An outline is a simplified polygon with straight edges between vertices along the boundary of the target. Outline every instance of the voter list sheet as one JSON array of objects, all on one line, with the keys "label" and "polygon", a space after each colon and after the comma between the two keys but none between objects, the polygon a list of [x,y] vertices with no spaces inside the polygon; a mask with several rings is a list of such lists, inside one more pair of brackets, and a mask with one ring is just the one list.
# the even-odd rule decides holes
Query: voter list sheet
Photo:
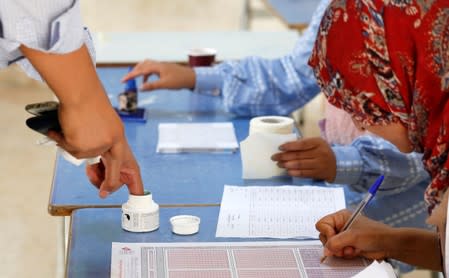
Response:
[{"label": "voter list sheet", "polygon": [[237,186],[225,185],[220,210],[216,233],[216,237],[267,238],[306,238],[317,239],[319,234],[315,227],[315,223],[324,216],[345,208],[345,200],[343,188],[332,188],[312,186]]}]

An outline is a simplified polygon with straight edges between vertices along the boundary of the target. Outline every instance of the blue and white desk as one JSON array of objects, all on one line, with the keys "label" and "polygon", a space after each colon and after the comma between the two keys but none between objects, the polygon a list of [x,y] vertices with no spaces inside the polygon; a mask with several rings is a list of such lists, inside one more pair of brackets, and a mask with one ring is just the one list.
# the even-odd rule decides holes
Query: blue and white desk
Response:
[{"label": "blue and white desk", "polygon": [[[267,239],[243,239],[215,238],[215,233],[218,219],[219,207],[205,207],[187,208],[164,208],[160,210],[160,228],[154,232],[146,233],[132,233],[124,231],[121,227],[121,210],[115,208],[99,209],[82,209],[74,211],[72,216],[70,237],[67,261],[66,273],[66,277],[110,277],[111,247],[111,242],[191,242],[244,241],[262,241]],[[180,214],[188,214],[195,215],[201,218],[200,230],[197,234],[189,236],[179,236],[172,233],[168,218]]]},{"label": "blue and white desk", "polygon": [[320,0],[262,0],[269,10],[281,20],[285,24],[291,29],[299,30],[300,31],[307,27],[309,23],[314,12],[318,5]]},{"label": "blue and white desk", "polygon": [[[187,90],[179,91],[171,91],[165,90],[156,92],[139,94],[139,104],[148,109],[148,123],[125,122],[126,135],[140,165],[145,188],[151,191],[156,202],[163,206],[195,206],[216,205],[220,203],[224,184],[242,185],[247,184],[291,184],[290,178],[259,181],[243,181],[241,177],[241,163],[239,151],[231,154],[213,154],[209,153],[193,154],[156,154],[158,124],[162,122],[210,122],[231,121],[234,125],[238,141],[244,140],[248,133],[249,119],[236,117],[223,111],[220,98],[194,94]],[[73,209],[96,207],[118,207],[128,199],[128,192],[125,186],[105,199],[100,199],[96,188],[91,185],[86,176],[84,166],[76,167],[60,157],[57,157],[52,187],[48,206],[50,214],[57,216],[68,216]],[[119,81],[126,72],[127,68],[116,68],[112,69],[99,69],[98,73],[110,97],[113,105],[117,104],[116,95],[121,92],[123,85]]]}]

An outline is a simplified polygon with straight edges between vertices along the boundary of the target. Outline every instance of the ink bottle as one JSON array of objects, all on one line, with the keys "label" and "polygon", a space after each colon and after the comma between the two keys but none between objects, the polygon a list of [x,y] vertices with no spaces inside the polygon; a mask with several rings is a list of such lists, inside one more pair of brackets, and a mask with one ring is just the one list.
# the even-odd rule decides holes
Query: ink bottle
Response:
[{"label": "ink bottle", "polygon": [[118,98],[119,108],[120,113],[134,113],[137,111],[138,101],[137,92],[137,88],[135,79],[131,79],[126,82],[125,90],[124,92],[119,94]]},{"label": "ink bottle", "polygon": [[130,194],[127,202],[122,205],[122,229],[132,232],[148,232],[153,231],[159,228],[159,205],[154,202],[152,198],[152,193],[145,191],[144,195],[134,195]]}]

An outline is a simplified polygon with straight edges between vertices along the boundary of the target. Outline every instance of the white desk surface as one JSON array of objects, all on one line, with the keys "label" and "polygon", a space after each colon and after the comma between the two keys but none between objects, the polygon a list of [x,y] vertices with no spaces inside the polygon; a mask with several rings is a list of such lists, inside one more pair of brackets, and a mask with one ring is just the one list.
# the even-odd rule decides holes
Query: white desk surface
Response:
[{"label": "white desk surface", "polygon": [[240,59],[247,56],[260,56],[266,58],[276,58],[291,52],[294,47],[299,35],[294,31],[257,32],[247,31],[229,31],[225,32],[104,32],[93,34],[96,51],[97,61],[98,66],[134,64],[145,59],[149,59],[172,62],[187,62],[187,53],[189,49],[201,47],[215,48],[217,51],[216,61]]}]

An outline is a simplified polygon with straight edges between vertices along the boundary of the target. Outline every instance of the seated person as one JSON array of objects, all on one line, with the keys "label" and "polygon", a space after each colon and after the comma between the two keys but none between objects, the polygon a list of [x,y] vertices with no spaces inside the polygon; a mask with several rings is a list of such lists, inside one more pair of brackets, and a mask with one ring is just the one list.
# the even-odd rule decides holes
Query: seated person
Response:
[{"label": "seated person", "polygon": [[[447,233],[447,214],[449,179],[449,162],[448,158],[449,142],[449,104],[447,94],[449,90],[449,46],[448,35],[449,25],[447,0],[438,0],[424,3],[420,1],[392,2],[377,0],[359,1],[349,0],[344,2],[333,1],[324,16],[310,62],[328,102],[350,114],[357,125],[393,143],[400,151],[408,153],[412,151],[422,152],[424,166],[432,178],[423,193],[430,215],[428,222],[437,226],[437,232],[413,228],[394,228],[362,216],[346,231],[341,230],[351,214],[345,210],[326,216],[316,224],[325,248],[324,255],[349,258],[359,256],[375,259],[393,258],[407,263],[439,271],[448,270],[449,264],[446,241]],[[398,196],[398,202],[403,202],[402,196]]]}]

